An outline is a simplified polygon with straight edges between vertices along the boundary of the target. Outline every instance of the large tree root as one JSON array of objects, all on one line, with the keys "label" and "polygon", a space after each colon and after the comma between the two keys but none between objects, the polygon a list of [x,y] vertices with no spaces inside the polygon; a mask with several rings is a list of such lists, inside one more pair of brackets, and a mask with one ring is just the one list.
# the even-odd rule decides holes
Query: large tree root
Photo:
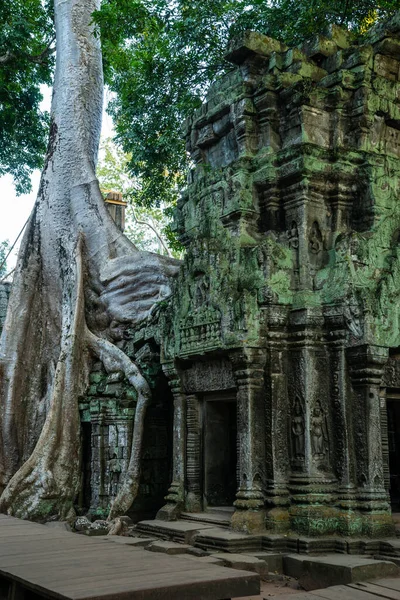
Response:
[{"label": "large tree root", "polygon": [[65,333],[55,372],[49,411],[39,438],[35,447],[29,458],[13,476],[4,491],[0,499],[0,510],[22,518],[43,519],[50,515],[57,515],[61,518],[65,518],[71,512],[74,499],[78,492],[80,480],[80,420],[77,401],[78,396],[82,391],[77,373],[81,371],[82,359],[85,349],[85,342],[81,334],[85,327],[83,274],[82,259],[82,241],[80,237],[76,248],[75,275],[76,285],[70,290],[74,294],[71,313],[64,316]]},{"label": "large tree root", "polygon": [[110,509],[109,520],[127,512],[137,495],[140,481],[140,468],[146,410],[151,400],[151,389],[136,364],[119,348],[106,339],[92,333],[86,326],[84,304],[84,270],[82,256],[83,238],[81,234],[76,251],[76,287],[71,288],[76,291],[72,314],[67,317],[71,324],[64,338],[54,377],[53,392],[47,417],[36,447],[28,459],[12,477],[0,499],[0,510],[22,518],[41,519],[55,515],[62,519],[73,515],[73,502],[79,492],[80,480],[80,422],[77,399],[83,388],[76,375],[81,369],[84,355],[90,353],[101,360],[107,372],[122,371],[129,382],[137,390],[138,398],[135,413],[130,460],[123,483]]},{"label": "large tree root", "polygon": [[100,131],[103,87],[100,41],[93,33],[92,12],[99,8],[100,0],[54,0],[57,37],[57,59],[51,115],[52,121],[47,154],[37,201],[21,245],[6,319],[0,341],[0,494],[0,511],[26,518],[45,519],[52,515],[61,518],[70,515],[80,487],[81,448],[78,400],[85,393],[93,354],[100,358],[108,371],[121,370],[138,392],[131,455],[126,477],[111,509],[110,517],[127,511],[138,491],[145,412],[150,399],[150,390],[136,365],[119,349],[111,343],[120,325],[136,324],[147,318],[154,305],[170,293],[170,279],[177,273],[178,261],[148,253],[139,252],[116,227],[105,206],[95,175],[95,169]]}]

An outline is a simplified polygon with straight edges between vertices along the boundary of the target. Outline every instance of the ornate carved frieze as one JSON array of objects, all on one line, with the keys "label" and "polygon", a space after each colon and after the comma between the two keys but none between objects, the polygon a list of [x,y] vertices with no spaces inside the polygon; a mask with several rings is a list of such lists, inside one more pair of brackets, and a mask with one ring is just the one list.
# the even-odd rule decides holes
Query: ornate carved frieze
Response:
[{"label": "ornate carved frieze", "polygon": [[232,369],[232,363],[227,359],[214,359],[216,360],[201,361],[195,362],[188,368],[182,368],[181,373],[182,385],[185,392],[190,393],[210,392],[235,389],[235,382]]}]

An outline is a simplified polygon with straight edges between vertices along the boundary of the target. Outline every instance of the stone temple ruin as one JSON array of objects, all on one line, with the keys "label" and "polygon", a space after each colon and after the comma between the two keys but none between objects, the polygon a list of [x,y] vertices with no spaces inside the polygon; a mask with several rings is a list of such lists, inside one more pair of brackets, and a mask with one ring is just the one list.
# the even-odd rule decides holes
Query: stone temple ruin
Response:
[{"label": "stone temple ruin", "polygon": [[[137,520],[157,514],[158,520],[211,519],[212,511],[224,510],[233,530],[250,533],[296,533],[302,535],[387,536],[394,530],[391,512],[400,510],[400,191],[400,14],[389,23],[375,28],[361,44],[351,45],[349,33],[335,27],[299,50],[251,31],[231,47],[228,56],[233,70],[213,85],[204,104],[186,124],[187,147],[195,165],[176,213],[175,228],[187,251],[172,295],[143,326],[116,331],[116,338],[140,365],[153,390],[153,404],[148,411],[140,493],[131,510]],[[98,516],[106,513],[128,466],[136,394],[119,373],[107,374],[98,362],[90,376],[90,387],[80,403],[84,454],[80,508]]]}]

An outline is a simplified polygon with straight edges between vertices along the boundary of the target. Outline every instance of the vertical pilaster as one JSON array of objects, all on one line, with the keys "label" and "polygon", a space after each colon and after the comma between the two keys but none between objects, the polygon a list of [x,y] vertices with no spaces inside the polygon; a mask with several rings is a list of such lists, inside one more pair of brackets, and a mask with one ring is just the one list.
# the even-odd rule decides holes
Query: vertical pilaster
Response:
[{"label": "vertical pilaster", "polygon": [[319,307],[293,311],[291,317],[292,330],[290,344],[290,357],[288,369],[290,408],[291,475],[289,485],[292,501],[290,512],[291,529],[303,535],[323,535],[336,532],[338,512],[335,506],[336,480],[332,471],[332,424],[329,391],[329,367],[328,356],[323,335],[323,317]]},{"label": "vertical pilaster", "polygon": [[[266,372],[266,400],[265,404],[266,424],[266,433],[265,437],[266,447],[266,472],[267,476],[266,503],[267,512],[266,523],[267,529],[276,532],[284,532],[290,528],[288,508],[290,504],[287,485],[290,468],[289,437],[287,416],[290,410],[288,398],[286,369],[287,363],[286,334],[269,323],[267,346],[268,346]],[[275,307],[274,314],[278,311]]]},{"label": "vertical pilaster", "polygon": [[179,375],[173,364],[165,364],[162,368],[167,377],[172,392],[174,405],[173,410],[173,452],[172,481],[165,499],[168,503],[158,511],[157,518],[163,520],[176,520],[183,509],[184,495],[186,445],[185,417],[186,399],[181,387]]},{"label": "vertical pilaster", "polygon": [[265,350],[247,348],[239,352],[231,354],[231,358],[237,387],[237,422],[239,449],[238,453],[239,487],[234,504],[236,510],[232,518],[232,528],[239,531],[250,532],[264,531],[265,527],[264,495],[263,490],[265,483],[265,420],[264,397],[265,399],[264,370],[266,357]]},{"label": "vertical pilaster", "polygon": [[187,492],[185,503],[185,509],[190,512],[199,512],[203,510],[202,487],[202,459],[201,436],[201,417],[200,404],[196,395],[186,395],[187,426],[186,461],[186,470]]},{"label": "vertical pilaster", "polygon": [[354,411],[355,446],[357,463],[358,503],[362,513],[362,534],[374,536],[393,534],[393,525],[388,494],[385,488],[380,407],[380,388],[384,369],[388,356],[387,348],[370,345],[363,345],[347,349],[347,356],[350,364],[352,385],[355,393]]},{"label": "vertical pilaster", "polygon": [[333,451],[335,471],[338,480],[337,497],[337,506],[339,511],[337,532],[343,535],[362,535],[362,524],[357,508],[356,480],[353,431],[352,433],[352,400],[346,373],[345,332],[331,332],[332,340],[330,346],[330,392],[332,411],[332,419],[334,436],[333,441]]}]

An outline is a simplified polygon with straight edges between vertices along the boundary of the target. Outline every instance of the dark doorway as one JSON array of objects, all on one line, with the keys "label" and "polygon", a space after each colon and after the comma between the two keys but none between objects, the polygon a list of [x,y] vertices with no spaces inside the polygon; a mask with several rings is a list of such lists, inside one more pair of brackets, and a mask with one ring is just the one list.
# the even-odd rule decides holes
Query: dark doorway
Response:
[{"label": "dark doorway", "polygon": [[400,389],[397,394],[394,392],[387,395],[387,399],[386,403],[387,407],[388,450],[389,460],[390,484],[390,493],[392,508],[393,512],[400,512]]},{"label": "dark doorway", "polygon": [[228,399],[206,399],[205,404],[204,437],[204,492],[206,504],[210,506],[231,506],[235,499],[237,485],[236,481],[237,457],[237,444],[236,401],[233,397]]},{"label": "dark doorway", "polygon": [[92,424],[89,422],[81,422],[82,448],[82,465],[83,479],[81,492],[80,507],[85,508],[87,511],[91,505],[91,498],[92,494],[91,485],[92,457]]}]

